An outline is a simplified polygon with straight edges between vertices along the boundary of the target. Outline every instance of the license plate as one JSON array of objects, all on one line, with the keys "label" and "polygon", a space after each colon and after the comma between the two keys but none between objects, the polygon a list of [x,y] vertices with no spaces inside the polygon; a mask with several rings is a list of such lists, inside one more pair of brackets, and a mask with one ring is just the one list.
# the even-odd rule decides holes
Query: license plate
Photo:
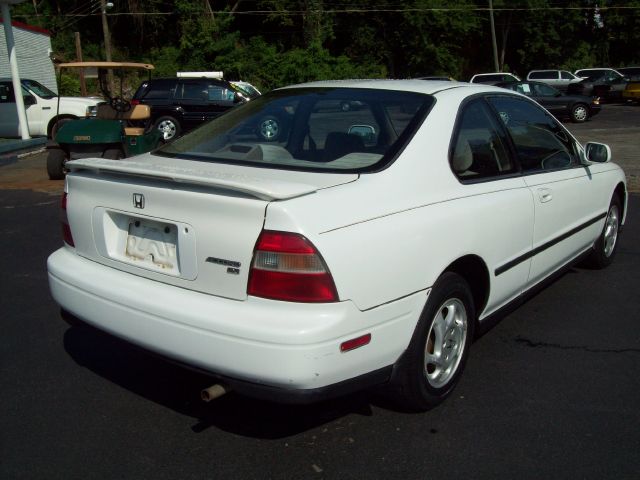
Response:
[{"label": "license plate", "polygon": [[126,243],[125,256],[131,261],[141,266],[149,268],[162,270],[173,273],[178,273],[178,258],[177,245],[178,231],[176,225],[169,224],[143,219],[133,219],[129,222],[128,233]]}]

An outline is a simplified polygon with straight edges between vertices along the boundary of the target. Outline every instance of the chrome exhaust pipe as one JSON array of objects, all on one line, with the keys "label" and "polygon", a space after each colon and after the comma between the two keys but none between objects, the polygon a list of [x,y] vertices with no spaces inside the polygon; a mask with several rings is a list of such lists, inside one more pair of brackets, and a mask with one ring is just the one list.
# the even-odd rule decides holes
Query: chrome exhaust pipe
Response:
[{"label": "chrome exhaust pipe", "polygon": [[216,399],[229,392],[231,389],[220,384],[215,384],[201,391],[201,399],[206,402],[209,402]]}]

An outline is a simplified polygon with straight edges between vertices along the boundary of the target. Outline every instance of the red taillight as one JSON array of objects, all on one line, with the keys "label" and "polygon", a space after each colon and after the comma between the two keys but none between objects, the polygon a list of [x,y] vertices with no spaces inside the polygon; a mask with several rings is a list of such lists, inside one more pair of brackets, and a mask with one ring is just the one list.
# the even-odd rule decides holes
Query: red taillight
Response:
[{"label": "red taillight", "polygon": [[61,203],[61,214],[60,218],[61,222],[63,238],[64,242],[71,246],[75,246],[68,221],[67,212],[67,199],[68,195],[65,191],[62,196]]},{"label": "red taillight", "polygon": [[140,101],[135,99],[133,99],[130,101],[130,105],[134,106],[140,104]]},{"label": "red taillight", "polygon": [[278,300],[297,302],[334,302],[339,300],[334,282],[329,271],[319,253],[312,243],[302,235],[288,232],[262,231],[255,248],[248,284],[248,294],[255,296]]}]

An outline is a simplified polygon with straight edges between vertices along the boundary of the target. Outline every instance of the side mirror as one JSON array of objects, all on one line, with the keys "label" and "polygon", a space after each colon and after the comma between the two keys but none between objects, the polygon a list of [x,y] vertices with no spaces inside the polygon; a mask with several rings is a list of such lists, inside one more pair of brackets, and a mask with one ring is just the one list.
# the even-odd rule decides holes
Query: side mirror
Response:
[{"label": "side mirror", "polygon": [[24,95],[23,97],[24,105],[27,106],[33,105],[36,104],[36,99],[31,95]]},{"label": "side mirror", "polygon": [[601,143],[589,142],[584,146],[585,152],[585,157],[587,161],[595,163],[605,163],[611,161],[611,150],[609,146]]}]

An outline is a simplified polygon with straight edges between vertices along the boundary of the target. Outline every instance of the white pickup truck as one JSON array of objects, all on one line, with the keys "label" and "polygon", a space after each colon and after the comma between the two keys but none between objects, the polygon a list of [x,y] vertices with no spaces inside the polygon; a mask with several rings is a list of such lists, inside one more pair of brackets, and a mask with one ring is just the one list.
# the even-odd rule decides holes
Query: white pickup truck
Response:
[{"label": "white pickup truck", "polygon": [[[98,98],[76,97],[60,97],[37,81],[22,78],[22,93],[24,100],[30,136],[43,136],[52,137],[55,125],[60,121],[95,115],[97,104],[104,100]],[[20,137],[21,133],[19,125],[14,92],[11,78],[0,78],[0,137]]]}]

